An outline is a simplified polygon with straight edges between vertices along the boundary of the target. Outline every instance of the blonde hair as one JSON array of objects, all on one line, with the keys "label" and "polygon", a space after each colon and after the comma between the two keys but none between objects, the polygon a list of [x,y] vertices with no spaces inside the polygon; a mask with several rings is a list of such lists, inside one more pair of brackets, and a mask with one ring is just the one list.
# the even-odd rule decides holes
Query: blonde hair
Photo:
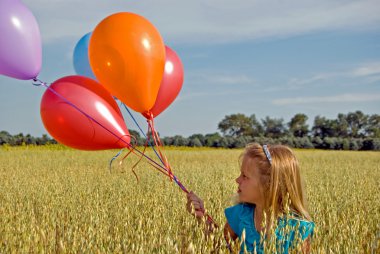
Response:
[{"label": "blonde hair", "polygon": [[252,159],[258,164],[260,175],[260,181],[264,198],[264,209],[266,213],[270,213],[272,216],[277,217],[287,213],[287,209],[291,213],[297,216],[310,221],[311,219],[306,207],[306,194],[304,190],[298,161],[293,152],[287,146],[281,145],[267,145],[271,158],[271,164],[261,145],[256,143],[252,143],[247,145],[241,157],[242,158],[247,158]]}]

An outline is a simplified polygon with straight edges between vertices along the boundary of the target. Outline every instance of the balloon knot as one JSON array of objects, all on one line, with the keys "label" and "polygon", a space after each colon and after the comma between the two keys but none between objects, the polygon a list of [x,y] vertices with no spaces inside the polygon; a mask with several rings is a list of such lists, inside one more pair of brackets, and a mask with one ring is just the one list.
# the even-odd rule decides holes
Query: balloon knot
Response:
[{"label": "balloon knot", "polygon": [[43,82],[37,78],[33,78],[32,81],[33,79],[33,83],[31,83],[35,86],[40,86],[44,84],[44,82]]},{"label": "balloon knot", "polygon": [[142,114],[145,116],[147,120],[148,121],[152,121],[154,117],[152,112],[150,111],[146,111]]}]

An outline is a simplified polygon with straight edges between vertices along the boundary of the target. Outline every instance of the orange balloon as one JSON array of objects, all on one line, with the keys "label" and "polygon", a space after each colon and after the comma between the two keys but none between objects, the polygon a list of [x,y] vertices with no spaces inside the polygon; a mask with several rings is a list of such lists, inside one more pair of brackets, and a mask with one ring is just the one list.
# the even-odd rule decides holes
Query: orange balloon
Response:
[{"label": "orange balloon", "polygon": [[152,108],[155,102],[160,86],[164,71],[165,59],[165,46],[162,37],[153,25],[145,18],[136,14],[125,12],[121,12],[109,16],[100,22],[92,33],[89,45],[89,58],[90,64],[95,75],[98,80],[109,92],[135,111],[143,113]]}]

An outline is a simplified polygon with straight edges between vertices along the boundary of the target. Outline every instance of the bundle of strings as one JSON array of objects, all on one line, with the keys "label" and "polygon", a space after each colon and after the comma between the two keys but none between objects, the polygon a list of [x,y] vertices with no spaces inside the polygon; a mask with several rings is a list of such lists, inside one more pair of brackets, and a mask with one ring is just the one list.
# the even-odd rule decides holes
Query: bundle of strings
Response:
[{"label": "bundle of strings", "polygon": [[[147,119],[148,125],[148,135],[149,133],[151,134],[153,138],[154,144],[158,151],[158,155],[160,159],[167,171],[169,175],[170,180],[173,180],[174,176],[167,158],[163,152],[163,145],[157,132],[154,126],[154,119],[152,113],[149,112],[149,118]],[[149,134],[148,137],[149,139]]]}]

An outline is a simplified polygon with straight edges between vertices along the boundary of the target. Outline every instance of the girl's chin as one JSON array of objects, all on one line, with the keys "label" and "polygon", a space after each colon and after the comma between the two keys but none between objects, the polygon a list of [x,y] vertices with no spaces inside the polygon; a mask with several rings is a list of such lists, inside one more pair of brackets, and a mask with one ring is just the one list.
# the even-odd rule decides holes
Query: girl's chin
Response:
[{"label": "girl's chin", "polygon": [[232,203],[235,204],[241,203],[240,200],[239,194],[238,193],[234,193],[231,198]]}]

